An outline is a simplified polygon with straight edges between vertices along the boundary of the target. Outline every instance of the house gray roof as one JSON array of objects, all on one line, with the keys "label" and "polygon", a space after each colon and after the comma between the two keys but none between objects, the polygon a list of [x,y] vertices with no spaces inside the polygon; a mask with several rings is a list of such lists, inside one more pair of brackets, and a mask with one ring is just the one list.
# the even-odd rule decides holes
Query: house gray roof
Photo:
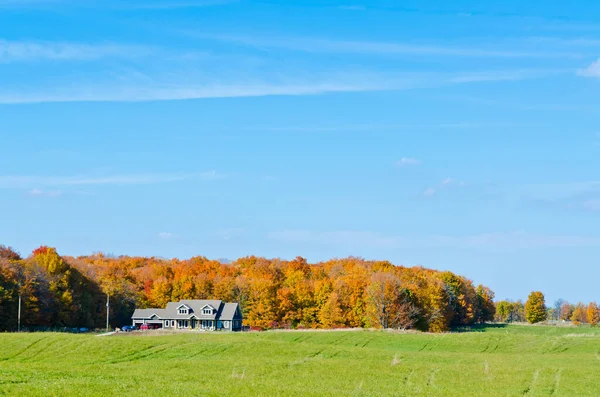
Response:
[{"label": "house gray roof", "polygon": [[135,309],[134,314],[133,313],[132,318],[146,318],[146,319],[150,318],[154,315],[158,316],[156,317],[164,318],[166,314],[164,309],[159,309],[149,308],[147,309]]},{"label": "house gray roof", "polygon": [[[194,318],[212,320],[225,320],[242,319],[241,313],[238,303],[225,303],[220,300],[183,300],[179,302],[169,302],[164,309],[158,308],[136,309],[131,318],[138,319],[150,319],[154,314],[161,319],[187,319]],[[190,309],[188,314],[179,314],[179,306],[185,305]],[[214,309],[213,314],[203,314],[203,309],[208,306]]]},{"label": "house gray roof", "polygon": [[237,319],[241,319],[241,313],[238,312],[239,304],[237,303],[225,303],[223,306],[222,311],[220,315],[220,319],[229,320]]}]

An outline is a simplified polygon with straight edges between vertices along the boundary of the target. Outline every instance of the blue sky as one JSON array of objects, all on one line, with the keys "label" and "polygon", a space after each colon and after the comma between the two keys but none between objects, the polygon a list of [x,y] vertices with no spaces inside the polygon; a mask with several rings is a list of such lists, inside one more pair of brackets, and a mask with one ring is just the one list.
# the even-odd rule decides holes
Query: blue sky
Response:
[{"label": "blue sky", "polygon": [[600,126],[600,5],[582,1],[502,2],[384,1],[354,2],[314,1],[166,1],[0,0],[0,209],[0,241],[26,254],[41,244],[56,246],[63,255],[82,255],[98,251],[119,254],[188,257],[234,258],[251,254],[288,259],[300,255],[314,261],[351,255],[455,271],[490,286],[500,298],[524,299],[531,290],[543,290],[549,299],[595,300],[600,269]]}]

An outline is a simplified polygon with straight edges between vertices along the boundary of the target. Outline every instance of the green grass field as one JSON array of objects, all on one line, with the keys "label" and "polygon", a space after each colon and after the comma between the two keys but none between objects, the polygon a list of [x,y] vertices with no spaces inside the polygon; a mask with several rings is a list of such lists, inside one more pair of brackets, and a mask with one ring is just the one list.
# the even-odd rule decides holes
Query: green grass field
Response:
[{"label": "green grass field", "polygon": [[599,329],[511,326],[504,328],[485,328],[478,332],[443,334],[403,334],[373,331],[289,332],[146,335],[135,334],[100,337],[88,335],[52,334],[0,334],[0,394],[24,396],[108,395],[199,396],[446,396],[571,396],[600,395],[600,333]]}]

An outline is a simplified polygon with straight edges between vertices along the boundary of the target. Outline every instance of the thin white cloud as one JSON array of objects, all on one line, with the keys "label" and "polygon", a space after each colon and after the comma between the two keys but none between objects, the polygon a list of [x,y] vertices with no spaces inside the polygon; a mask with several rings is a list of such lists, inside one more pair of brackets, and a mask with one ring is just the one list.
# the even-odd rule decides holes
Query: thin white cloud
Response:
[{"label": "thin white cloud", "polygon": [[187,32],[188,35],[202,39],[216,40],[263,49],[280,49],[313,53],[342,54],[387,55],[447,56],[452,57],[511,58],[559,58],[570,57],[579,58],[580,54],[551,51],[547,52],[539,51],[523,51],[494,49],[495,45],[488,48],[455,47],[451,46],[368,41],[337,40],[313,37],[250,36],[219,34],[209,34],[193,32]]},{"label": "thin white cloud", "polygon": [[427,197],[431,197],[437,194],[437,190],[434,188],[431,187],[426,189],[425,190],[423,193],[424,196]]},{"label": "thin white cloud", "polygon": [[49,191],[36,188],[29,190],[28,193],[30,196],[39,197],[57,197],[62,195],[62,192],[57,190],[49,190]]},{"label": "thin white cloud", "polygon": [[162,232],[158,234],[158,237],[162,239],[170,239],[174,237],[173,233],[167,232]]},{"label": "thin white cloud", "polygon": [[342,5],[338,7],[339,9],[349,11],[364,11],[367,9],[366,6],[360,5]]},{"label": "thin white cloud", "polygon": [[285,126],[275,127],[266,125],[260,126],[248,126],[244,128],[248,130],[259,131],[306,132],[369,131],[375,130],[422,129],[476,129],[506,127],[530,127],[544,125],[540,123],[527,123],[505,122],[489,121],[491,122],[471,122],[466,121],[462,122],[445,122],[426,124],[353,124],[339,124],[303,126]]},{"label": "thin white cloud", "polygon": [[0,0],[0,8],[13,8],[26,7],[44,5],[51,5],[60,4],[63,0]]},{"label": "thin white cloud", "polygon": [[0,40],[0,63],[32,61],[89,61],[98,60],[104,58],[134,58],[148,56],[154,53],[155,50],[149,47],[128,45],[108,44],[88,44],[64,42],[24,41],[14,41]]},{"label": "thin white cloud", "polygon": [[290,243],[320,244],[340,246],[341,245],[354,246],[358,244],[357,246],[393,247],[404,244],[403,239],[398,237],[386,237],[374,232],[357,231],[349,230],[345,231],[323,232],[317,232],[305,230],[284,230],[277,232],[269,233],[268,237],[272,239]]},{"label": "thin white cloud", "polygon": [[550,72],[536,71],[519,71],[499,73],[488,73],[483,76],[478,72],[476,78],[468,79],[468,73],[455,74],[427,73],[405,73],[387,74],[368,72],[351,73],[342,71],[330,74],[295,76],[292,72],[289,78],[279,76],[278,81],[268,81],[264,78],[258,77],[254,80],[238,82],[223,83],[218,80],[232,80],[231,77],[217,75],[190,75],[171,73],[166,76],[155,76],[136,73],[102,84],[82,82],[65,86],[34,87],[35,91],[18,90],[10,91],[0,89],[0,104],[17,104],[63,102],[126,102],[155,101],[245,97],[317,95],[331,93],[367,92],[439,87],[460,84],[499,81],[505,81],[508,74],[512,80],[529,79],[546,76]]},{"label": "thin white cloud", "polygon": [[303,84],[269,83],[257,83],[222,85],[209,84],[198,86],[181,84],[141,87],[143,86],[117,87],[110,89],[103,87],[89,87],[73,92],[58,90],[52,93],[47,92],[30,94],[16,93],[3,95],[0,90],[0,104],[17,104],[63,102],[131,102],[181,100],[215,98],[278,96],[317,95],[326,93],[375,91],[390,89],[385,87],[366,82],[364,84],[348,82],[347,84],[325,83],[316,82]]},{"label": "thin white cloud", "polygon": [[405,166],[413,166],[420,165],[423,163],[419,160],[414,158],[408,157],[403,157],[396,163],[397,165],[402,167]]},{"label": "thin white cloud", "polygon": [[227,229],[223,229],[216,232],[216,235],[224,240],[229,240],[242,234],[246,232],[244,228],[229,228]]},{"label": "thin white cloud", "polygon": [[600,212],[600,199],[589,199],[591,200],[587,200],[583,203],[583,207],[588,210],[591,211],[596,212]]},{"label": "thin white cloud", "polygon": [[431,197],[437,194],[440,190],[447,189],[453,187],[464,187],[467,185],[466,182],[457,180],[454,178],[447,177],[438,184],[436,186],[427,188],[422,194],[427,197]]},{"label": "thin white cloud", "polygon": [[517,191],[522,196],[529,199],[555,202],[582,196],[587,194],[600,192],[600,181],[582,181],[580,182],[545,184],[532,184],[518,187],[512,189]]},{"label": "thin white cloud", "polygon": [[[202,8],[206,7],[231,4],[240,1],[238,0],[209,0],[205,1],[134,1],[120,2],[112,4],[113,8],[143,10],[166,10],[173,9],[196,8]],[[112,5],[109,2],[108,7]]]},{"label": "thin white cloud", "polygon": [[36,185],[31,192],[43,192],[38,186],[74,186],[97,185],[133,185],[152,184],[197,179],[210,180],[219,178],[223,176],[213,171],[208,172],[198,173],[164,174],[138,174],[116,175],[99,176],[89,175],[67,176],[28,176],[18,175],[0,176],[0,188],[27,188]]},{"label": "thin white cloud", "polygon": [[342,247],[348,249],[385,248],[389,249],[420,248],[449,248],[472,249],[530,249],[553,248],[590,247],[600,247],[600,236],[562,235],[549,235],[529,233],[523,231],[488,233],[460,236],[436,235],[414,237],[402,236],[388,236],[375,232],[355,231],[351,230],[328,232],[319,232],[304,230],[284,230],[277,232],[269,233],[268,238],[286,243],[299,244],[323,245],[338,248]]},{"label": "thin white cloud", "polygon": [[600,59],[590,64],[587,68],[581,69],[576,73],[581,76],[588,77],[600,78]]},{"label": "thin white cloud", "polygon": [[126,1],[114,0],[0,0],[0,8],[32,8],[67,7],[120,10],[162,10],[192,8],[199,8],[223,5],[240,2],[238,0],[210,0],[200,1],[202,0],[193,1],[137,0]]}]

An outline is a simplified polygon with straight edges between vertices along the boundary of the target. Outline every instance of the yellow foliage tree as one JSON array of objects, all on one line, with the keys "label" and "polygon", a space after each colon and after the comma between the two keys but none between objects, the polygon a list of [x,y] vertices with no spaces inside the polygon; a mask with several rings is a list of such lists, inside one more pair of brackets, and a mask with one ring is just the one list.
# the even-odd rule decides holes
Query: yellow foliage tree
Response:
[{"label": "yellow foliage tree", "polygon": [[600,315],[599,313],[597,304],[595,302],[591,302],[587,307],[586,313],[587,315],[587,319],[589,324],[594,327],[597,326],[600,321]]},{"label": "yellow foliage tree", "polygon": [[547,319],[547,309],[545,303],[545,298],[542,292],[534,291],[529,296],[527,301],[525,305],[525,315],[528,322],[532,324],[544,321]]}]

